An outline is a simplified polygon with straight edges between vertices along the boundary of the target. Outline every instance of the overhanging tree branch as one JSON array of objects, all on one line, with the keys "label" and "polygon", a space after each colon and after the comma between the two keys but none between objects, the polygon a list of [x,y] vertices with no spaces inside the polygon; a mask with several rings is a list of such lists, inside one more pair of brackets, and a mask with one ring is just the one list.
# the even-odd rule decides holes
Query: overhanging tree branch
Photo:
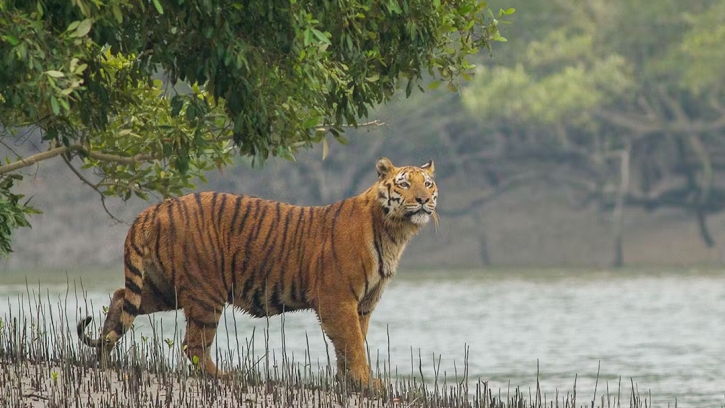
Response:
[{"label": "overhanging tree branch", "polygon": [[85,146],[78,144],[74,145],[55,147],[44,152],[35,154],[0,167],[0,176],[23,168],[31,166],[41,161],[47,160],[69,152],[81,152],[93,159],[104,161],[110,161],[128,165],[154,160],[159,157],[149,154],[138,154],[134,156],[124,156],[93,151],[88,150]]}]

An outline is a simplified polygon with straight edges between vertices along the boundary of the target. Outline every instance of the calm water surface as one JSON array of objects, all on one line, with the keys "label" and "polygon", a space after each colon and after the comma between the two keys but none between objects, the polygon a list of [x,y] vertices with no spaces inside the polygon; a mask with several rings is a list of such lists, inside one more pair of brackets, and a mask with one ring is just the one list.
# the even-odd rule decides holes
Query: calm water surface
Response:
[{"label": "calm water surface", "polygon": [[[442,271],[401,271],[389,285],[372,318],[368,339],[373,361],[390,361],[401,376],[419,375],[419,363],[428,381],[440,359],[440,376],[461,377],[466,358],[471,382],[480,379],[503,393],[518,386],[526,392],[535,390],[537,374],[548,401],[558,392],[571,392],[575,379],[579,402],[591,401],[599,367],[598,397],[605,394],[607,385],[615,396],[621,378],[623,400],[628,400],[632,380],[643,398],[651,394],[655,406],[707,407],[725,407],[725,271],[646,271],[510,270]],[[71,273],[4,274],[0,270],[0,317],[20,313],[19,299],[23,297],[27,314],[27,292],[40,292],[54,304],[65,303],[71,324],[77,322],[77,311],[91,305],[96,312],[109,301],[109,294],[123,283],[122,272]],[[215,345],[224,351],[249,341],[254,327],[256,355],[263,355],[265,330],[268,323],[269,345],[278,357],[282,352],[282,331],[286,352],[300,362],[307,351],[307,337],[312,361],[327,362],[325,343],[313,312],[292,313],[264,321],[227,308]],[[154,316],[164,324],[163,338],[173,337],[174,323],[183,328],[183,318],[171,312]],[[136,319],[137,335],[150,335],[152,323],[146,316]],[[31,289],[25,288],[25,275]]]}]

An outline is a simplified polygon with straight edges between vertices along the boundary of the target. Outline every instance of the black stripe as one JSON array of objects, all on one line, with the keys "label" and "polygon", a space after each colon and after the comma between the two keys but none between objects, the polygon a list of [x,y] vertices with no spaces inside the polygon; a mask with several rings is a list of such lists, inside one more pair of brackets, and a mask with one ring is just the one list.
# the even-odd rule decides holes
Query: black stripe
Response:
[{"label": "black stripe", "polygon": [[338,206],[338,207],[333,216],[333,220],[336,220],[339,216],[343,208],[347,202],[349,200],[344,200],[334,204]]},{"label": "black stripe", "polygon": [[280,296],[279,289],[278,285],[274,285],[272,288],[272,294],[268,297],[266,306],[268,315],[274,315],[280,313],[283,309],[283,305],[280,300]]},{"label": "black stripe", "polygon": [[[296,207],[292,207],[288,209],[287,217],[285,221],[284,232],[285,239],[282,245],[281,252],[280,266],[283,270],[281,276],[282,281],[287,268],[292,268],[289,264],[289,260],[293,250],[299,250],[299,246],[297,246],[298,234],[300,227],[300,220],[301,216],[299,214],[295,221],[290,220],[296,211],[302,214],[301,208]],[[286,237],[290,234],[291,238],[287,243]],[[290,223],[292,223],[292,231],[289,232]]]},{"label": "black stripe", "polygon": [[[223,269],[221,266],[221,259],[219,251],[218,239],[215,241],[215,235],[218,238],[217,229],[214,223],[214,216],[216,213],[216,202],[218,193],[214,192],[212,194],[210,218],[209,225],[206,225],[206,220],[204,220],[204,226],[202,229],[206,235],[212,255],[213,268],[217,272],[221,270],[223,274]],[[225,292],[227,291],[225,283]]]},{"label": "black stripe", "polygon": [[142,292],[142,288],[137,285],[133,280],[127,278],[126,280],[125,278],[125,288],[136,294],[141,294]]},{"label": "black stripe", "polygon": [[201,319],[194,317],[189,316],[189,319],[192,323],[196,325],[205,329],[216,329],[218,326],[218,322],[217,320],[213,321],[205,321]]},{"label": "black stripe", "polygon": [[217,192],[213,192],[212,194],[211,207],[211,215],[217,214],[216,211],[216,201],[218,197],[218,193]]},{"label": "black stripe", "polygon": [[250,210],[251,204],[253,204],[254,212],[254,216],[256,217],[260,204],[260,200],[256,199],[251,202],[250,205],[245,206],[245,213],[242,220],[239,225],[239,226],[236,231],[236,235],[240,235],[243,232],[251,212]]},{"label": "black stripe", "polygon": [[167,306],[175,308],[177,307],[176,303],[176,299],[170,299],[168,295],[167,296],[168,291],[161,291],[156,285],[152,279],[147,279],[144,283],[144,287],[148,287],[153,293],[155,298],[159,299]]},{"label": "black stripe", "polygon": [[186,200],[179,200],[179,210],[184,220],[185,233],[189,233],[188,232],[191,226],[191,222],[187,205]]},{"label": "black stripe", "polygon": [[200,231],[200,242],[202,240],[205,253],[211,254],[212,261],[214,270],[218,271],[221,269],[220,262],[219,248],[214,239],[214,234],[216,231],[213,225],[209,225],[203,227]]},{"label": "black stripe", "polygon": [[[231,223],[229,226],[230,230],[236,226],[237,219],[243,202],[243,198],[241,196],[237,196],[235,202],[235,206],[232,218]],[[231,247],[232,239],[228,239],[230,240],[227,242],[229,250]]]},{"label": "black stripe", "polygon": [[221,195],[222,199],[220,205],[219,212],[218,210],[217,226],[221,226],[224,213],[226,205],[228,194],[223,194]]},{"label": "black stripe", "polygon": [[132,241],[130,244],[131,249],[140,257],[144,255],[143,254],[140,248]]},{"label": "black stripe", "polygon": [[134,317],[138,315],[138,307],[133,304],[126,299],[124,299],[123,307],[123,311]]},{"label": "black stripe", "polygon": [[263,297],[261,288],[257,288],[254,293],[251,297],[250,302],[250,308],[249,312],[252,316],[257,317],[262,317],[266,316],[265,312],[265,308],[262,297]]},{"label": "black stripe", "polygon": [[[212,313],[216,315],[221,315],[223,308],[218,307],[221,305],[223,306],[224,302],[208,303],[209,298],[207,297],[199,296],[195,296],[193,300],[195,306],[199,306],[200,307],[209,313]],[[212,301],[215,299],[211,299]]]},{"label": "black stripe", "polygon": [[125,265],[128,271],[130,271],[133,275],[138,276],[142,276],[142,272],[131,263],[130,258],[127,253],[125,264]]},{"label": "black stripe", "polygon": [[308,207],[308,210],[309,218],[307,221],[310,227],[308,228],[306,236],[306,244],[310,244],[312,240],[313,230],[318,230],[318,228],[313,228],[314,225],[315,227],[314,221],[315,217],[317,214],[317,208],[313,207]]},{"label": "black stripe", "polygon": [[377,254],[378,260],[378,271],[381,277],[385,277],[382,251],[378,233],[374,228],[374,246]]},{"label": "black stripe", "polygon": [[198,212],[200,217],[203,219],[203,213],[204,213],[202,201],[202,197],[201,193],[194,193],[193,196],[195,200],[198,207]]}]

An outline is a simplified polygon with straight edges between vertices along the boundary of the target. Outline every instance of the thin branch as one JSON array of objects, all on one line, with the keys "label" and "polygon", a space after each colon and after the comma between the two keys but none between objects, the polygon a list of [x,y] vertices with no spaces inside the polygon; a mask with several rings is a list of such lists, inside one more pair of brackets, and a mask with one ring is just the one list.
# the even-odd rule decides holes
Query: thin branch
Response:
[{"label": "thin branch", "polygon": [[85,146],[78,144],[74,144],[76,145],[55,147],[48,150],[8,164],[0,166],[0,176],[32,165],[38,162],[50,159],[55,157],[72,151],[85,153],[90,158],[102,161],[110,161],[128,165],[149,161],[157,159],[156,156],[148,154],[139,154],[131,157],[112,154],[102,153],[94,151],[89,151]]},{"label": "thin branch", "polygon": [[13,148],[2,140],[2,138],[0,138],[0,144],[7,148],[8,150],[17,156],[17,158],[22,160],[22,156],[16,152]]},{"label": "thin branch", "polygon": [[106,205],[105,196],[97,187],[83,176],[70,162],[66,156],[61,156],[66,164],[75,174],[82,182],[86,184],[90,187],[100,195],[101,199],[102,206],[107,215],[108,215],[116,222],[120,224],[131,225],[126,222],[118,218],[110,212]]},{"label": "thin branch", "polygon": [[[356,125],[344,124],[340,127],[355,127],[355,128],[375,126],[377,127],[386,125],[385,123],[378,120],[374,120],[366,122],[360,123]],[[315,131],[323,131],[328,132],[332,125],[318,125],[315,127]]]}]

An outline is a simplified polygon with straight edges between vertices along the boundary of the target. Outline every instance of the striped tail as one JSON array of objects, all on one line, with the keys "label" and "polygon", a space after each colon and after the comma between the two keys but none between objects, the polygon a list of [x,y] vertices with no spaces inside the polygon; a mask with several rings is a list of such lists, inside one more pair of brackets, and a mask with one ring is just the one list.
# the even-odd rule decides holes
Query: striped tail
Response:
[{"label": "striped tail", "polygon": [[94,348],[98,348],[102,347],[103,343],[100,339],[93,339],[88,336],[85,332],[85,328],[90,324],[93,319],[90,315],[78,323],[77,330],[78,336],[82,343],[90,347]]}]

